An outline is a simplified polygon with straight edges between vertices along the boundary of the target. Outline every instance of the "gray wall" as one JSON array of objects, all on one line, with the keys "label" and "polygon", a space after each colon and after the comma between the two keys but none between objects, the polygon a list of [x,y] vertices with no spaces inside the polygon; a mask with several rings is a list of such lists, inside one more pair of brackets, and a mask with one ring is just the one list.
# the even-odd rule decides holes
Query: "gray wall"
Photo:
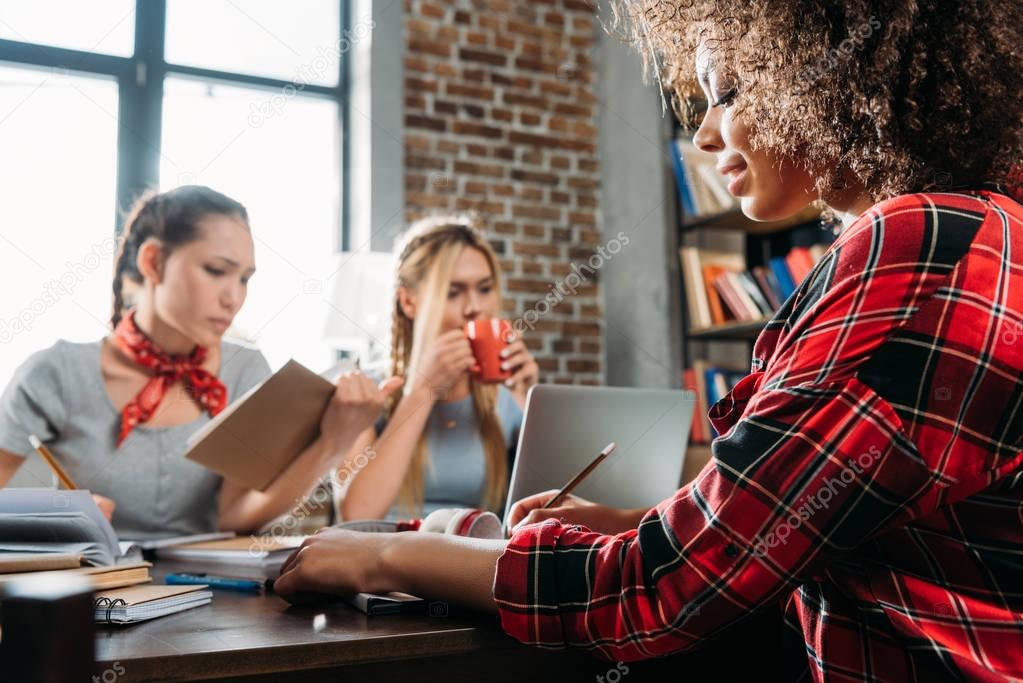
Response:
[{"label": "gray wall", "polygon": [[663,111],[656,84],[643,83],[641,58],[634,51],[601,32],[597,49],[599,113],[599,149],[602,171],[601,219],[605,241],[623,231],[631,241],[600,272],[605,300],[605,340],[608,385],[659,388],[680,388],[682,367],[681,328],[675,198],[666,141],[672,113]]}]

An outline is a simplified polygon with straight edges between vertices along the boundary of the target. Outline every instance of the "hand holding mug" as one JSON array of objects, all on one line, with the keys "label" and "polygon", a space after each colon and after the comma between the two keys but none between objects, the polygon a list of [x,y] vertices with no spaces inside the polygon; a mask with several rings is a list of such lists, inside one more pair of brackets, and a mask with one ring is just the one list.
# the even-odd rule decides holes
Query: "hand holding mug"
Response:
[{"label": "hand holding mug", "polygon": [[410,381],[415,385],[425,383],[433,396],[444,395],[458,382],[460,378],[476,364],[470,344],[462,329],[455,329],[441,334],[425,349],[420,367]]}]

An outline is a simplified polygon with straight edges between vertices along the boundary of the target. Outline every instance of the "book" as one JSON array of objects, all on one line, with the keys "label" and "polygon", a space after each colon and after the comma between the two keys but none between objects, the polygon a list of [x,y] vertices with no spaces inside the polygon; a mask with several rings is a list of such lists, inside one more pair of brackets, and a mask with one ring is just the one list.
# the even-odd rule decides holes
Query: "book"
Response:
[{"label": "book", "polygon": [[335,390],[335,385],[291,359],[269,378],[237,400],[189,438],[185,457],[200,464],[245,488],[264,490],[289,466],[294,459],[318,437],[321,418]]},{"label": "book", "polygon": [[239,536],[228,539],[190,543],[174,546],[167,546],[155,549],[156,557],[161,561],[174,562],[176,566],[227,577],[258,580],[278,577],[283,564],[290,555],[305,540],[306,536],[282,536],[278,537],[260,536]]},{"label": "book", "polygon": [[726,317],[734,319],[738,321],[749,321],[753,320],[755,316],[745,307],[743,303],[729,278],[730,272],[721,270],[712,283],[724,306],[727,310]]},{"label": "book", "polygon": [[711,327],[713,322],[703,282],[699,250],[694,247],[681,247],[680,252],[680,260],[691,328],[695,329]]},{"label": "book", "polygon": [[676,183],[678,189],[680,202],[682,210],[685,215],[695,215],[697,211],[690,189],[689,182],[686,177],[685,170],[682,160],[682,152],[676,140],[671,140],[669,143],[669,155],[675,175]]},{"label": "book", "polygon": [[[0,552],[0,575],[42,571],[48,571],[81,567],[82,555],[73,553],[30,553]],[[4,576],[0,576],[1,581]]]},{"label": "book", "polygon": [[113,528],[103,515],[87,490],[58,490],[38,488],[0,488],[0,551],[39,554],[81,554],[85,562],[92,565],[107,566],[119,563],[135,562],[141,559],[141,551],[133,544],[120,542]]},{"label": "book", "polygon": [[719,325],[735,318],[726,306],[719,292],[714,283],[717,278],[724,270],[723,266],[713,265],[702,265],[702,271],[704,286],[704,290],[711,313],[711,317],[713,325]]},{"label": "book", "polygon": [[755,280],[761,291],[767,300],[771,310],[776,311],[780,308],[783,302],[779,295],[779,287],[776,279],[773,273],[769,268],[762,266],[756,266],[751,270]]},{"label": "book", "polygon": [[143,551],[149,551],[172,546],[176,546],[207,541],[224,540],[236,537],[235,532],[211,532],[200,534],[135,541],[134,543],[140,547]]},{"label": "book", "polygon": [[107,566],[92,566],[69,568],[53,571],[33,571],[29,570],[21,573],[13,573],[0,575],[0,587],[11,582],[27,579],[72,577],[76,576],[83,577],[89,580],[94,590],[110,589],[148,583],[152,580],[149,571],[152,565],[148,562],[139,562],[135,564]]},{"label": "book", "polygon": [[[700,411],[699,406],[694,410],[690,434],[690,441],[694,443],[704,443],[709,440],[705,430],[706,417]],[[686,368],[683,372],[683,388],[693,392],[694,396],[699,396],[695,377],[695,372],[693,368]]]},{"label": "book", "polygon": [[724,275],[726,283],[733,292],[738,303],[744,310],[744,319],[751,321],[759,320],[763,318],[765,314],[757,305],[746,290],[745,286],[742,279],[743,272],[728,272]]},{"label": "book", "polygon": [[773,315],[776,309],[770,305],[765,296],[761,291],[752,273],[747,271],[738,274],[739,283],[743,288],[758,311],[760,317],[768,317]]},{"label": "book", "polygon": [[682,207],[687,219],[691,220],[733,209],[738,206],[738,200],[727,191],[727,180],[716,171],[716,155],[700,150],[688,137],[679,137],[672,141],[672,162]]},{"label": "book", "polygon": [[788,299],[795,290],[796,284],[793,280],[784,257],[774,257],[769,260],[769,265],[777,280],[779,291],[779,296],[783,301]]},{"label": "book", "polygon": [[97,623],[124,624],[148,620],[209,604],[212,599],[212,592],[204,585],[173,586],[159,585],[135,586],[99,592],[95,597],[94,608],[94,618]]},{"label": "book", "polygon": [[813,269],[814,263],[811,257],[810,252],[806,247],[794,247],[785,255],[785,261],[794,282],[797,286],[804,281]]}]

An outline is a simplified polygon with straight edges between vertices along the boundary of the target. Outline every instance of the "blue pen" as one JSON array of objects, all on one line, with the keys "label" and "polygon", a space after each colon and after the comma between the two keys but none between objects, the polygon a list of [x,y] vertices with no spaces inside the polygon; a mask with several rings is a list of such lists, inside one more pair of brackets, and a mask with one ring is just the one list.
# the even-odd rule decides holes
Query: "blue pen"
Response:
[{"label": "blue pen", "polygon": [[265,582],[261,581],[212,576],[205,574],[168,574],[165,578],[166,585],[186,585],[205,584],[215,589],[222,589],[246,592],[259,592],[264,589]]}]

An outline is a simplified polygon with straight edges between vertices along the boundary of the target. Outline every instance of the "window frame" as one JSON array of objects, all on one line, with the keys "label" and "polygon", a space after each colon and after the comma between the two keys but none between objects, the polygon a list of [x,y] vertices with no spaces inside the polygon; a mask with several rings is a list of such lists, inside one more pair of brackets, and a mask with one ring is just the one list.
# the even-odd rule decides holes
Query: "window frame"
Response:
[{"label": "window frame", "polygon": [[[348,250],[351,241],[349,219],[349,99],[351,71],[348,50],[340,53],[337,85],[330,86],[168,63],[165,52],[166,20],[166,0],[135,0],[134,54],[125,57],[4,39],[0,39],[0,62],[16,66],[54,69],[77,73],[106,76],[117,80],[118,91],[117,156],[114,234],[120,234],[122,217],[139,194],[158,185],[161,147],[163,96],[163,84],[166,77],[177,76],[208,82],[279,92],[287,86],[299,88],[299,97],[313,97],[335,101],[338,107],[339,173],[339,212],[335,224],[335,241],[338,251]],[[338,0],[340,7],[340,37],[351,31],[352,17],[350,3]]]}]

